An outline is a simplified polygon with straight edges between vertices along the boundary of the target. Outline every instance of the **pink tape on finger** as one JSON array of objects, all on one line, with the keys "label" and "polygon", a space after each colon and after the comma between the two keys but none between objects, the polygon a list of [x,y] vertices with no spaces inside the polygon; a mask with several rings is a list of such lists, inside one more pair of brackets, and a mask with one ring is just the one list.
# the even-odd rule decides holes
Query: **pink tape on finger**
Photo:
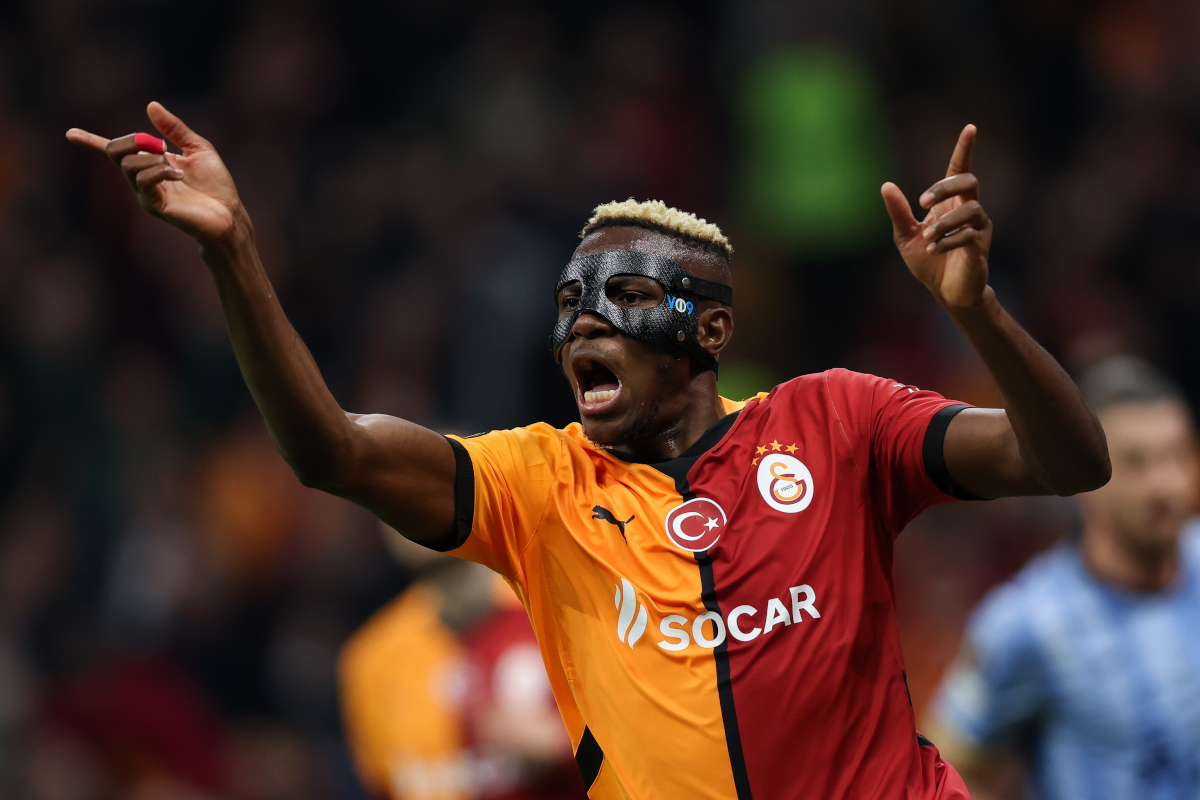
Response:
[{"label": "pink tape on finger", "polygon": [[165,154],[166,145],[165,140],[146,133],[135,133],[135,143],[139,152],[146,152],[158,155]]}]

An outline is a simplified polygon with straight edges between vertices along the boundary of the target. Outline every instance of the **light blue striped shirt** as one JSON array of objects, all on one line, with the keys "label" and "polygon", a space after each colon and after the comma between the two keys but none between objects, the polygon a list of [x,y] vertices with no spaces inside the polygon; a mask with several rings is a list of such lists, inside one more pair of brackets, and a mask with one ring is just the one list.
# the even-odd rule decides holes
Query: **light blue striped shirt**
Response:
[{"label": "light blue striped shirt", "polygon": [[963,738],[980,746],[1008,743],[1026,748],[1032,769],[1030,794],[1040,800],[1200,800],[1200,521],[1191,522],[1181,538],[1181,569],[1171,587],[1158,594],[1126,592],[1100,582],[1086,569],[1075,546],[1063,544],[1034,560],[1009,582],[993,590],[971,617],[966,636],[974,654],[952,667],[935,701],[941,719]]}]

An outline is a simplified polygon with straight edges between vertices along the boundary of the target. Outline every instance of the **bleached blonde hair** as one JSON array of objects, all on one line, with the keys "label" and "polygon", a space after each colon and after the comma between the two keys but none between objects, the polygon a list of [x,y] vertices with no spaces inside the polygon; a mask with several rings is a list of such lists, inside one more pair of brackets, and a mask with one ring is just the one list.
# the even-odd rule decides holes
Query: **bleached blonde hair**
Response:
[{"label": "bleached blonde hair", "polygon": [[662,200],[652,200],[641,202],[630,198],[625,201],[614,201],[597,206],[593,214],[579,235],[583,238],[599,229],[613,225],[633,225],[675,236],[723,257],[728,262],[733,253],[732,245],[718,226],[694,215],[666,205]]}]

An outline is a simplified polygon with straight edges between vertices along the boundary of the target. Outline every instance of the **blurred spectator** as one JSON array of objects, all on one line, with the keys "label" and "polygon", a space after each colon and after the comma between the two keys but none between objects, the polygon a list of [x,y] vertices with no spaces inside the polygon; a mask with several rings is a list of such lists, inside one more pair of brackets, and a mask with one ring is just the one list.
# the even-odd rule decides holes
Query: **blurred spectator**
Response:
[{"label": "blurred spectator", "polygon": [[[930,731],[948,759],[963,773],[975,797],[985,800],[1013,791],[1012,756],[1026,756],[1030,791],[1038,798],[1132,798],[1193,796],[1200,787],[1200,619],[1200,526],[1183,524],[1195,508],[1198,473],[1195,434],[1191,414],[1179,392],[1137,359],[1113,356],[1082,374],[1081,389],[1105,428],[1113,466],[1112,481],[1105,487],[1080,497],[1086,523],[1078,543],[1065,543],[1034,560],[1010,582],[993,591],[973,616],[961,654],[942,689]],[[993,750],[1008,747],[1007,760]]]}]

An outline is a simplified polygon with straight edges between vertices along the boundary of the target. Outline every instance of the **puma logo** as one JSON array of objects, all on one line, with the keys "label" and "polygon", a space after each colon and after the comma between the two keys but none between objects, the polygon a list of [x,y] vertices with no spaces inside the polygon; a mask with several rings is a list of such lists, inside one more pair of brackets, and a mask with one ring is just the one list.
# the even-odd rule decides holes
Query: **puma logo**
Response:
[{"label": "puma logo", "polygon": [[597,505],[593,507],[593,514],[592,519],[599,519],[616,525],[623,539],[627,544],[627,539],[625,535],[625,525],[634,520],[636,516],[632,516],[627,520],[622,521],[616,518],[612,512],[605,508]]}]

